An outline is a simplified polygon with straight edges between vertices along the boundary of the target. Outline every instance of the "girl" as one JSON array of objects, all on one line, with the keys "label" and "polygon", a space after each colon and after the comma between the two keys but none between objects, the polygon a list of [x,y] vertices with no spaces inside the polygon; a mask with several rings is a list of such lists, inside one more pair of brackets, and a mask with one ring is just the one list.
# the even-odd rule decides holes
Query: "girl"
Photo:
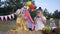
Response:
[{"label": "girl", "polygon": [[41,7],[40,6],[37,10],[37,14],[35,18],[34,19],[35,25],[35,29],[36,31],[43,30],[44,30],[45,26],[44,24],[46,23],[46,19],[43,15]]},{"label": "girl", "polygon": [[16,21],[17,28],[19,28],[23,30],[27,30],[26,26],[27,22],[27,20],[25,16],[24,17],[24,12],[22,11],[20,15],[18,17]]},{"label": "girl", "polygon": [[27,18],[27,29],[31,30],[35,29],[34,28],[33,22],[34,23],[32,19],[28,10],[29,10],[29,7],[25,6],[23,7],[25,14],[25,15]]}]

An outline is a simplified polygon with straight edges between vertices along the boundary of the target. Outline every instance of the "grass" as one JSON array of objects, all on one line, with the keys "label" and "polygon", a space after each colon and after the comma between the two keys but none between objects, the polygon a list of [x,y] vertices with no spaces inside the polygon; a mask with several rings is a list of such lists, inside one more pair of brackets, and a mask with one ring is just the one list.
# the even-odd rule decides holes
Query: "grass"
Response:
[{"label": "grass", "polygon": [[15,20],[11,20],[13,21],[0,21],[0,31],[7,31],[16,27],[15,22]]}]

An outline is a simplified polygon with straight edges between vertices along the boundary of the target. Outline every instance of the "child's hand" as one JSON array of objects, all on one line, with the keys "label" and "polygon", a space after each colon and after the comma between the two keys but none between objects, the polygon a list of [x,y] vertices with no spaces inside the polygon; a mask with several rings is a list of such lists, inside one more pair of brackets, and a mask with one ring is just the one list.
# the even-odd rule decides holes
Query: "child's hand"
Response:
[{"label": "child's hand", "polygon": [[41,30],[45,31],[46,28],[45,27]]},{"label": "child's hand", "polygon": [[24,17],[25,20],[27,20],[27,17]]}]

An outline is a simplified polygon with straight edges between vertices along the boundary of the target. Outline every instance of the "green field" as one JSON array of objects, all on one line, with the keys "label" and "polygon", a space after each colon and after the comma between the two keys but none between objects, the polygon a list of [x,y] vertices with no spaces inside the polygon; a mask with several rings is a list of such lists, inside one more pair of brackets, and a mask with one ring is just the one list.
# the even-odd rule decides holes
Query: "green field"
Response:
[{"label": "green field", "polygon": [[3,21],[0,20],[0,31],[7,31],[16,27],[16,26],[15,23],[16,25],[15,20]]}]

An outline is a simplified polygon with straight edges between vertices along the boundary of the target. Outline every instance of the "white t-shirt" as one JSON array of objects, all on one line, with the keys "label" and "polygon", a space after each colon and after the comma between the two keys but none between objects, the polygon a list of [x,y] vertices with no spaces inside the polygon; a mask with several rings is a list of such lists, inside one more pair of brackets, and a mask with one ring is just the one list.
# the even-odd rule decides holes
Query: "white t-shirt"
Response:
[{"label": "white t-shirt", "polygon": [[[41,30],[45,27],[43,23],[41,18],[39,18],[35,17],[34,20],[35,18],[37,23],[35,25],[35,30]],[[42,18],[45,20],[47,19],[43,16]],[[37,19],[36,20],[36,18],[37,18]]]}]

